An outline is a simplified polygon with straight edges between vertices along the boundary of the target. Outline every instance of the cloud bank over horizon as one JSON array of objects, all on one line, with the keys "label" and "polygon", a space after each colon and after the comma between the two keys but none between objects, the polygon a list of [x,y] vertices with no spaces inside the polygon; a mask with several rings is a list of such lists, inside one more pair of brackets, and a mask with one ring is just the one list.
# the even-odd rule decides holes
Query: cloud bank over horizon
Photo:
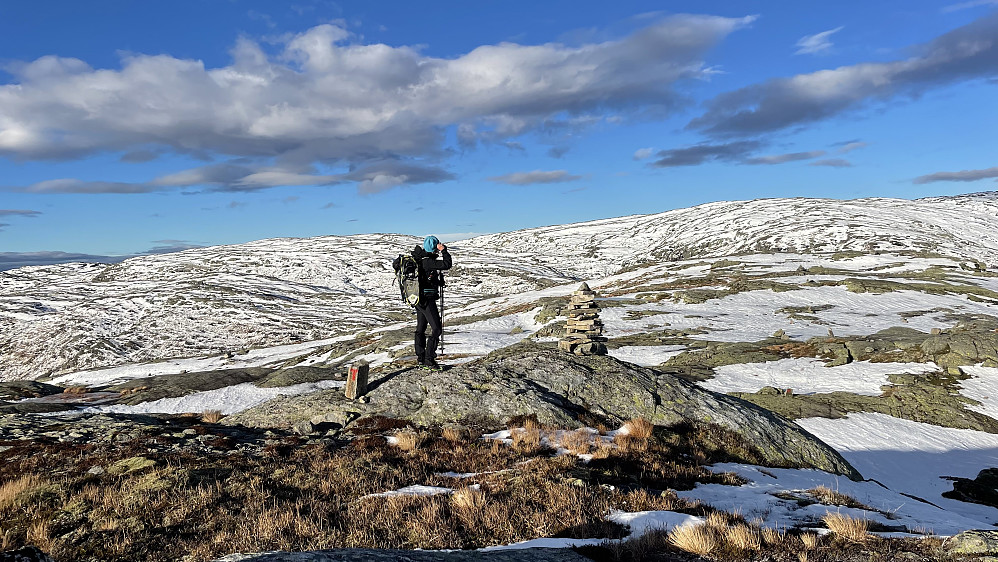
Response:
[{"label": "cloud bank over horizon", "polygon": [[231,65],[208,69],[203,62],[166,55],[125,55],[119,69],[93,68],[83,60],[52,55],[7,66],[15,81],[0,86],[0,156],[27,161],[72,160],[107,152],[120,153],[122,163],[150,162],[165,153],[216,162],[136,182],[73,178],[50,179],[25,186],[7,186],[38,193],[146,193],[196,185],[218,191],[247,191],[287,185],[320,185],[355,182],[361,192],[376,192],[403,185],[439,182],[454,178],[441,164],[447,157],[446,129],[454,126],[461,146],[504,141],[547,126],[583,126],[631,110],[670,112],[685,102],[673,86],[679,81],[703,78],[711,71],[702,61],[706,53],[728,35],[755,19],[675,14],[619,39],[570,47],[562,44],[522,45],[514,43],[481,46],[453,59],[427,57],[414,47],[359,43],[344,27],[325,23],[286,39],[277,52],[268,53],[261,44],[243,36],[231,51]]}]

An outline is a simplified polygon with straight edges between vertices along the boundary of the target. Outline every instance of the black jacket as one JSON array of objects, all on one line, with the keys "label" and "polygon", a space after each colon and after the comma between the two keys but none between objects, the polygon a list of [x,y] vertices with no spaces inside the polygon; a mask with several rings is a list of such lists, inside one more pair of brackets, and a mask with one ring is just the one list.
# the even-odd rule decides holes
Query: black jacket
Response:
[{"label": "black jacket", "polygon": [[[421,245],[416,245],[410,254],[419,265],[419,285],[424,299],[436,299],[439,295],[439,287],[445,286],[441,272],[452,267],[452,259],[446,247],[439,254],[442,259],[438,259],[438,252],[430,253],[425,251]],[[397,271],[400,265],[397,257],[393,265]]]}]

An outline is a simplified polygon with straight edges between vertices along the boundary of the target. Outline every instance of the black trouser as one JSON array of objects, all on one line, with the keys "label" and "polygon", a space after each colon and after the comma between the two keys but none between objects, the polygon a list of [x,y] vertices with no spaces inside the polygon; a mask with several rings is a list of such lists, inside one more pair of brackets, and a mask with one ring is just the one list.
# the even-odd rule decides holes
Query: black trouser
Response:
[{"label": "black trouser", "polygon": [[[441,319],[436,304],[436,299],[426,299],[426,301],[415,308],[417,315],[417,321],[414,347],[418,360],[435,359],[436,352],[442,329]],[[425,332],[428,324],[431,330],[430,337],[426,337]]]}]

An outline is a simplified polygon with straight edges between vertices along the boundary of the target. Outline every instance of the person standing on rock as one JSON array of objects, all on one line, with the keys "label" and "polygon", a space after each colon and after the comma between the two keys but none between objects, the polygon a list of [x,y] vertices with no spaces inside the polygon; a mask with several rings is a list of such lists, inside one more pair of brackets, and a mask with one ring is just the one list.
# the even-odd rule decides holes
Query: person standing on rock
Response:
[{"label": "person standing on rock", "polygon": [[[426,236],[422,245],[416,245],[410,254],[418,266],[418,275],[420,294],[419,302],[414,306],[417,317],[414,346],[417,359],[425,368],[433,370],[442,370],[436,360],[436,351],[442,332],[442,323],[437,304],[440,293],[440,287],[444,286],[442,271],[452,268],[452,259],[446,247],[436,236]],[[401,265],[401,256],[392,263],[397,272]],[[431,329],[429,337],[425,336],[427,327]]]}]

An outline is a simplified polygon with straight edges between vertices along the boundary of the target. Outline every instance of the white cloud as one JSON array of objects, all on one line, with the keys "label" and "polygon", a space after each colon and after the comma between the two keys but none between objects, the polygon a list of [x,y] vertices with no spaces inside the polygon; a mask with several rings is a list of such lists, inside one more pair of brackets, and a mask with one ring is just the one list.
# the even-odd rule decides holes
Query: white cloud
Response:
[{"label": "white cloud", "polygon": [[817,158],[827,154],[824,150],[811,151],[771,155],[756,157],[745,160],[745,163],[757,165],[774,165],[788,162],[806,160]]},{"label": "white cloud", "polygon": [[833,47],[830,37],[834,34],[843,29],[845,27],[842,26],[812,35],[805,36],[798,40],[796,44],[797,50],[794,54],[817,54],[829,51]]},{"label": "white cloud", "polygon": [[[445,129],[456,125],[462,142],[472,144],[478,139],[501,140],[577,118],[596,120],[632,110],[671,110],[679,96],[672,89],[676,81],[705,75],[704,55],[724,37],[754,19],[680,15],[663,18],[621,39],[570,47],[559,43],[483,45],[453,59],[427,56],[410,47],[357,43],[342,26],[326,23],[284,40],[281,52],[271,57],[252,40],[241,38],[232,50],[232,64],[210,69],[203,62],[164,55],[128,55],[117,69],[94,69],[82,60],[52,56],[9,66],[14,82],[0,86],[0,156],[28,159],[69,159],[107,151],[131,154],[125,160],[139,160],[167,152],[251,159],[242,171],[228,165],[178,172],[141,184],[143,190],[184,185],[200,185],[265,187],[281,180],[296,185],[324,180],[300,169],[320,163],[359,166],[387,159],[438,158],[444,154]],[[34,191],[125,192],[136,187],[114,182],[70,179],[32,185]],[[362,178],[364,190],[390,184],[386,179]]]},{"label": "white cloud", "polygon": [[869,143],[858,141],[852,141],[841,145],[838,149],[837,152],[841,154],[845,154],[858,149],[866,147]]},{"label": "white cloud", "polygon": [[983,179],[998,178],[998,167],[992,167],[992,168],[976,170],[966,170],[955,172],[939,172],[921,176],[912,181],[916,184],[923,184],[942,181],[952,181],[965,182],[978,181]]},{"label": "white cloud", "polygon": [[574,181],[582,178],[582,176],[569,174],[566,170],[557,170],[549,171],[535,170],[527,172],[516,172],[488,178],[489,181],[511,185],[525,185],[543,183],[558,183]]},{"label": "white cloud", "polygon": [[826,159],[818,160],[809,164],[811,166],[818,166],[840,168],[851,167],[852,163],[844,159],[838,158],[830,158]]},{"label": "white cloud", "polygon": [[633,160],[643,160],[648,158],[652,156],[655,152],[655,148],[642,148],[635,151],[633,155]]},{"label": "white cloud", "polygon": [[948,5],[942,8],[942,13],[950,12],[982,6],[989,6],[998,5],[998,0],[971,0],[969,1]]},{"label": "white cloud", "polygon": [[871,102],[884,102],[900,96],[916,96],[936,88],[968,80],[993,78],[998,72],[998,13],[993,13],[911,49],[915,54],[909,58],[888,62],[869,62],[770,80],[721,94],[709,102],[706,113],[690,122],[686,128],[702,131],[714,137],[751,136],[820,121]]}]

